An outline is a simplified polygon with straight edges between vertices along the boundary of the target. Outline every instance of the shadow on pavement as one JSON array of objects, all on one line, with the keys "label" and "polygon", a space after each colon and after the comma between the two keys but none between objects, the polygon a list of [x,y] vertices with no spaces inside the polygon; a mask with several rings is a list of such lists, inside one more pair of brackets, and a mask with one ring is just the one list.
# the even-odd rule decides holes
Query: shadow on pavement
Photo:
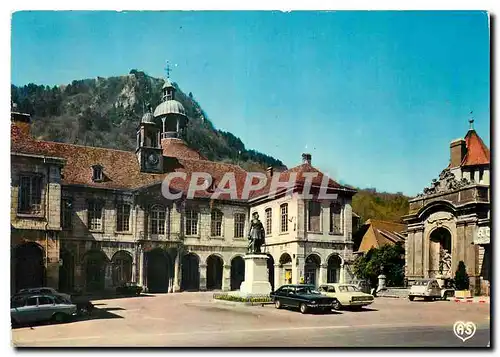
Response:
[{"label": "shadow on pavement", "polygon": [[72,301],[77,301],[75,302],[81,301],[104,300],[118,299],[135,297],[136,298],[150,297],[154,297],[157,295],[148,294],[144,293],[139,295],[129,294],[104,293],[96,293],[94,294],[85,294],[71,295]]}]

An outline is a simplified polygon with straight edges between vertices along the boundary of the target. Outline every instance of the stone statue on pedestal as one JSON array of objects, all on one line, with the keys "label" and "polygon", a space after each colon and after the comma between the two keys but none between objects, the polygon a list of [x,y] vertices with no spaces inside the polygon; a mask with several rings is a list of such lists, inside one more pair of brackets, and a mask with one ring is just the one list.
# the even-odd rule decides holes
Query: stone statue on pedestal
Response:
[{"label": "stone statue on pedestal", "polygon": [[252,215],[252,218],[249,231],[248,240],[249,241],[248,248],[248,252],[253,254],[257,254],[261,253],[261,247],[265,242],[265,233],[263,225],[259,219],[258,213],[254,212]]}]

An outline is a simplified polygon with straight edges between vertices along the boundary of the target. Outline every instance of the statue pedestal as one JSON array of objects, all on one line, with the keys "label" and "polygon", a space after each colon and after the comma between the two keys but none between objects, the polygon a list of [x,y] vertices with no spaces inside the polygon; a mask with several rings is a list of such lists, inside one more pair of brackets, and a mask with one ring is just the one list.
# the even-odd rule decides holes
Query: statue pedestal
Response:
[{"label": "statue pedestal", "polygon": [[265,254],[248,254],[244,256],[245,264],[245,280],[241,283],[240,290],[240,295],[268,295],[271,291],[271,285],[269,282],[269,278],[267,268],[267,264],[268,256]]}]

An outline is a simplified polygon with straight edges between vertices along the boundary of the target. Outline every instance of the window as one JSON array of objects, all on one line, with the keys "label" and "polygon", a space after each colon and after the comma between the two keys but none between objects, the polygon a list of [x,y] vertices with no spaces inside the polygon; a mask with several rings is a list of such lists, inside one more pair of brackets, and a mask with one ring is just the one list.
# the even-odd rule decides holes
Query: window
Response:
[{"label": "window", "polygon": [[312,232],[322,232],[320,223],[321,219],[321,203],[317,201],[309,201],[308,204],[308,230]]},{"label": "window", "polygon": [[198,213],[196,210],[191,209],[187,210],[186,209],[185,220],[185,234],[188,235],[197,235],[198,233]]},{"label": "window", "polygon": [[235,213],[234,218],[234,225],[235,223],[234,230],[235,230],[234,234],[235,238],[243,238],[244,236],[244,231],[246,215],[244,214],[239,213]]},{"label": "window", "polygon": [[38,175],[20,175],[19,192],[19,204],[18,211],[21,213],[36,214],[41,212],[41,201],[42,181],[42,177]]},{"label": "window", "polygon": [[335,287],[331,286],[328,286],[328,288],[327,292],[331,293],[335,293],[336,291],[335,292]]},{"label": "window", "polygon": [[72,226],[72,200],[67,198],[63,198],[61,201],[61,225],[63,229],[70,229]]},{"label": "window", "polygon": [[94,182],[98,182],[103,180],[104,175],[103,174],[103,167],[100,165],[93,165],[92,168],[92,179]]},{"label": "window", "polygon": [[37,304],[37,297],[31,297],[26,300],[26,306],[37,306],[38,302]]},{"label": "window", "polygon": [[130,218],[131,206],[128,204],[119,204],[117,207],[117,217],[116,215],[117,220],[116,224],[117,226],[116,230],[119,232],[128,232],[130,229]]},{"label": "window", "polygon": [[211,217],[211,236],[218,237],[222,236],[222,221],[223,215],[221,214],[223,213],[218,210],[212,210]]},{"label": "window", "polygon": [[334,234],[342,234],[342,206],[337,202],[333,203],[331,203],[330,208],[330,232]]},{"label": "window", "polygon": [[54,300],[51,298],[47,296],[42,296],[38,298],[39,304],[40,305],[50,305],[54,304]]},{"label": "window", "polygon": [[288,204],[283,204],[280,206],[281,216],[281,232],[287,232],[288,230]]},{"label": "window", "polygon": [[90,230],[98,230],[96,231],[102,230],[102,205],[100,202],[96,201],[90,201],[88,204],[88,226]]},{"label": "window", "polygon": [[273,209],[269,208],[265,210],[266,226],[266,233],[267,235],[271,235],[272,233],[272,210]]},{"label": "window", "polygon": [[165,234],[166,211],[164,207],[159,205],[156,205],[152,207],[151,212],[151,233],[154,234],[161,234],[161,235]]}]

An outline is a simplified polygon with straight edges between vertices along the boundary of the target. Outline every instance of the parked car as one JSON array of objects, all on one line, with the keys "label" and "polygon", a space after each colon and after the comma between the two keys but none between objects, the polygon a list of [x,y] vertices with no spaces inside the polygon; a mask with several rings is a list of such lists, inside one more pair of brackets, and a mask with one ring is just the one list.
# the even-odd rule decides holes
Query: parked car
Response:
[{"label": "parked car", "polygon": [[142,292],[143,288],[136,283],[134,282],[126,282],[128,283],[124,283],[116,288],[116,292],[117,294],[128,295],[140,295]]},{"label": "parked car", "polygon": [[46,294],[54,296],[58,296],[62,298],[68,300],[66,301],[71,302],[71,296],[67,294],[58,292],[58,291],[50,287],[40,287],[36,288],[28,288],[19,290],[17,294],[14,295],[22,294],[25,295],[42,294]]},{"label": "parked car", "polygon": [[50,320],[57,323],[66,321],[77,313],[77,308],[75,304],[70,303],[66,300],[58,296],[48,295],[16,295],[11,300],[11,321],[13,325],[18,324],[23,324]]},{"label": "parked car", "polygon": [[32,288],[22,289],[12,296],[11,300],[18,297],[27,296],[40,295],[40,294],[53,296],[64,300],[68,303],[77,305],[77,313],[80,315],[90,315],[94,307],[90,300],[80,296],[72,296],[68,294],[59,292],[53,288],[47,287],[40,287],[38,288]]},{"label": "parked car", "polygon": [[276,308],[279,309],[283,307],[295,307],[299,308],[300,312],[304,314],[311,310],[315,310],[330,311],[336,300],[336,299],[324,296],[317,291],[313,285],[307,285],[299,284],[297,285],[286,285],[282,286],[275,291],[270,293],[270,297],[272,298]]},{"label": "parked car", "polygon": [[410,301],[414,301],[415,297],[423,298],[424,300],[431,301],[438,299],[446,299],[449,297],[454,295],[454,290],[450,288],[441,288],[437,280],[435,279],[417,279],[411,287],[408,297]]},{"label": "parked car", "polygon": [[356,286],[352,284],[329,283],[327,284],[323,284],[317,289],[323,295],[337,299],[332,307],[336,310],[340,310],[341,308],[346,306],[360,308],[372,304],[375,298],[371,295],[363,292]]}]

